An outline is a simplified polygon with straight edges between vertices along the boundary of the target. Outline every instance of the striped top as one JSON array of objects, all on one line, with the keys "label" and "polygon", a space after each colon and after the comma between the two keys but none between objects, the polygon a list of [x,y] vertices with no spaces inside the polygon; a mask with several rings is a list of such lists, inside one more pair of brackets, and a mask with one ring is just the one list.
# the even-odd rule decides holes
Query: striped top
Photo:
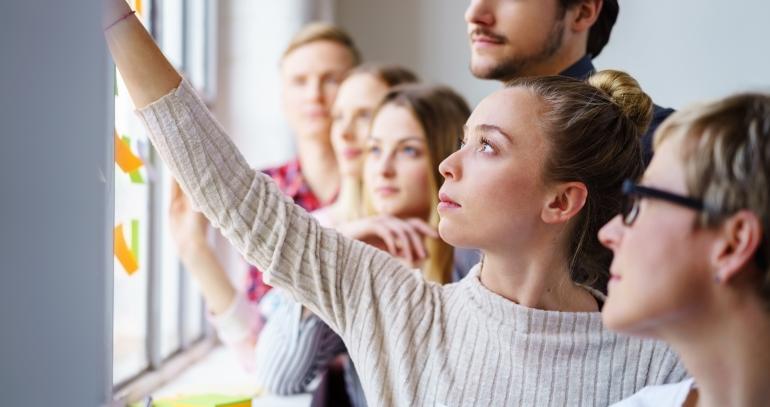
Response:
[{"label": "striped top", "polygon": [[481,284],[476,267],[461,282],[442,286],[431,283],[384,252],[363,243],[350,240],[331,229],[321,227],[313,217],[287,199],[266,175],[253,171],[187,81],[182,81],[179,87],[139,112],[149,130],[152,142],[193,202],[248,260],[265,271],[266,282],[285,291],[316,314],[342,338],[357,369],[369,404],[380,406],[464,405],[469,406],[511,405],[548,406],[605,406],[629,396],[645,386],[680,381],[686,374],[676,355],[660,342],[619,336],[602,328],[601,314],[548,311],[523,307],[492,292]]}]

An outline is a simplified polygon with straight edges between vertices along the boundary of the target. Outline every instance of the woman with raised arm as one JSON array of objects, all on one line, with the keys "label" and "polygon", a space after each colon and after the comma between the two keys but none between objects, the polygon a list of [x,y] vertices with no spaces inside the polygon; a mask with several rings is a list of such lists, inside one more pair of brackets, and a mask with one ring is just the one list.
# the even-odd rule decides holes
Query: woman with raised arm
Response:
[{"label": "woman with raised arm", "polygon": [[770,238],[770,94],[742,94],[706,104],[693,106],[675,113],[664,122],[655,135],[655,155],[641,180],[630,179],[624,187],[627,201],[624,212],[601,229],[600,240],[615,253],[608,299],[603,314],[606,325],[617,332],[665,340],[679,353],[692,378],[681,383],[647,388],[616,406],[620,407],[649,406],[749,407],[770,406]]},{"label": "woman with raised arm", "polygon": [[[639,138],[649,121],[652,103],[629,75],[614,71],[600,72],[587,83],[563,77],[528,78],[516,81],[484,99],[468,118],[463,146],[438,166],[445,180],[439,192],[440,236],[450,244],[481,249],[485,259],[458,284],[435,285],[387,253],[319,225],[313,217],[283,196],[264,174],[252,170],[188,84],[175,74],[139,23],[130,16],[107,29],[106,35],[119,69],[132,71],[127,86],[161,156],[173,171],[185,191],[210,220],[252,262],[264,269],[267,282],[284,290],[318,316],[343,338],[359,373],[369,403],[379,405],[609,405],[648,385],[680,381],[685,375],[676,355],[660,342],[618,336],[602,328],[600,311],[611,255],[597,240],[598,228],[619,211],[622,179],[637,177],[643,170]],[[114,11],[105,26],[123,17],[125,10]]]}]

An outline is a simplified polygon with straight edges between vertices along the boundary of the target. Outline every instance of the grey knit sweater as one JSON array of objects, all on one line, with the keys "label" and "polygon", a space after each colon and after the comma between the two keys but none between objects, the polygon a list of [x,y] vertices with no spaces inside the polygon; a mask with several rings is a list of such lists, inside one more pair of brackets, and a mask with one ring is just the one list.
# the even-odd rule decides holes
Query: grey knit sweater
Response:
[{"label": "grey knit sweater", "polygon": [[479,280],[477,267],[461,282],[443,286],[429,283],[386,253],[322,227],[308,214],[285,197],[267,176],[252,170],[188,83],[184,80],[176,90],[138,112],[150,131],[153,144],[194,203],[251,263],[264,270],[267,283],[283,289],[321,318],[342,337],[357,368],[370,406],[605,406],[631,395],[644,386],[681,381],[686,374],[675,354],[659,342],[622,337],[603,329],[600,314],[546,311],[520,306],[486,289]]}]

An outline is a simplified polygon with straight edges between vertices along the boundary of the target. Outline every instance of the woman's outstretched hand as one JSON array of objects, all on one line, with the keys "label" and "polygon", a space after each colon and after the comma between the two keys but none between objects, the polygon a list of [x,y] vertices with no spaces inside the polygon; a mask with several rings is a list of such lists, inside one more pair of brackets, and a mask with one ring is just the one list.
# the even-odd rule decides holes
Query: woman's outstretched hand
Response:
[{"label": "woman's outstretched hand", "polygon": [[391,254],[404,260],[410,265],[414,266],[425,260],[428,255],[425,243],[425,238],[438,238],[438,234],[435,229],[422,219],[416,218],[402,219],[386,215],[369,217],[343,224],[337,227],[338,231],[347,237],[361,241],[386,250]]}]

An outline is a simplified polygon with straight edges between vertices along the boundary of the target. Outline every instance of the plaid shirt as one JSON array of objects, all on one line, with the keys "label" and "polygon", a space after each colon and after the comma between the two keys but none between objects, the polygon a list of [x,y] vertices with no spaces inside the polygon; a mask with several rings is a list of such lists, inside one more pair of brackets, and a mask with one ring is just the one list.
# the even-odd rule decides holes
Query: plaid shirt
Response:
[{"label": "plaid shirt", "polygon": [[[308,186],[302,174],[299,160],[296,158],[283,165],[275,168],[263,170],[263,172],[271,177],[276,183],[283,193],[292,198],[296,204],[300,206],[309,212],[315,211],[323,206],[319,200]],[[270,289],[271,287],[265,284],[262,278],[262,272],[254,266],[250,266],[247,278],[247,295],[250,301],[258,302]]]}]

